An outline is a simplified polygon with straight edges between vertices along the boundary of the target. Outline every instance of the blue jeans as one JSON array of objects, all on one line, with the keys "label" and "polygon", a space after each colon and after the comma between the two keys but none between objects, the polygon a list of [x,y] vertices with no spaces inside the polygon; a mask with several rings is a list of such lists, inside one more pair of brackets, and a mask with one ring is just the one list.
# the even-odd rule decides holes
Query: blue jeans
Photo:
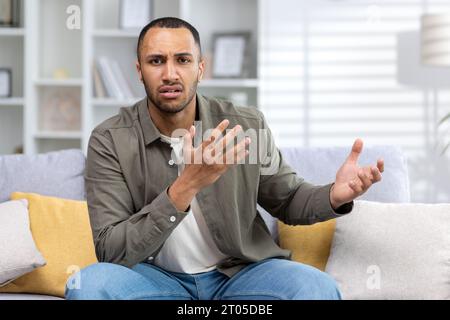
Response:
[{"label": "blue jeans", "polygon": [[340,299],[341,295],[334,280],[324,272],[306,265],[286,259],[270,258],[246,266],[231,278],[215,270],[196,274],[191,274],[168,272],[152,264],[141,263],[131,268],[109,263],[99,263],[89,266],[78,273],[69,278],[66,288],[66,298],[70,300],[88,300],[111,299],[138,300],[291,300],[318,299],[323,300]]}]

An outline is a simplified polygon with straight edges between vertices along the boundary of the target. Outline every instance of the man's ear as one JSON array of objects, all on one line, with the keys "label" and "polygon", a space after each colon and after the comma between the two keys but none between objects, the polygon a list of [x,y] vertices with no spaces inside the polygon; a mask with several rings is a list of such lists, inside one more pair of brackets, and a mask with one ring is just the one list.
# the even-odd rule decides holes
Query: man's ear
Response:
[{"label": "man's ear", "polygon": [[204,73],[205,69],[205,61],[203,57],[200,59],[199,66],[199,70],[198,81],[202,80],[203,78]]},{"label": "man's ear", "polygon": [[136,69],[138,73],[139,79],[142,83],[143,81],[141,66],[139,60],[136,60],[135,65],[136,65]]}]

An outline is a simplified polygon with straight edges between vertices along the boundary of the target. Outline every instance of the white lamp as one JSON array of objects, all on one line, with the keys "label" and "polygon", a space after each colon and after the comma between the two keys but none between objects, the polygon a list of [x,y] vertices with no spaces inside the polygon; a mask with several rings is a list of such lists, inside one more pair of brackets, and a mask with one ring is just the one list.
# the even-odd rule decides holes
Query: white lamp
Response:
[{"label": "white lamp", "polygon": [[423,15],[421,21],[422,25],[421,32],[421,46],[422,62],[426,65],[442,67],[450,67],[450,13],[444,14],[427,14]]},{"label": "white lamp", "polygon": [[[450,67],[450,13],[446,13],[444,14],[427,14],[422,16],[421,41],[422,64],[423,64],[435,67]],[[443,154],[450,146],[450,142],[444,142]],[[450,113],[440,120],[441,124],[450,117]],[[435,106],[437,109],[436,96],[436,89],[435,92]]]}]

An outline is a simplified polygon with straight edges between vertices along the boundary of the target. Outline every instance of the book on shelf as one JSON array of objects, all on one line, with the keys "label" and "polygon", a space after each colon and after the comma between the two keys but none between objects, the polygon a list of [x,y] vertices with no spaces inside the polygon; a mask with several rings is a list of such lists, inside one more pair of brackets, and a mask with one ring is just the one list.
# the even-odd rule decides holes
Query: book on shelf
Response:
[{"label": "book on shelf", "polygon": [[112,60],[111,63],[113,71],[114,74],[124,97],[127,98],[133,98],[134,96],[131,89],[119,64],[116,60]]},{"label": "book on shelf", "polygon": [[47,88],[42,91],[41,96],[39,118],[39,131],[49,131],[53,132],[58,131],[79,131],[81,127],[81,103],[79,90],[72,88]]},{"label": "book on shelf", "polygon": [[20,25],[21,1],[13,0],[0,0],[0,27],[15,28],[20,26]]},{"label": "book on shelf", "polygon": [[106,98],[107,96],[105,87],[103,82],[96,64],[94,64],[93,67],[94,87],[94,96],[98,98]]},{"label": "book on shelf", "polygon": [[101,98],[114,98],[120,100],[130,99],[134,98],[133,92],[119,64],[116,60],[103,56],[97,58],[94,68],[94,86],[96,97]]}]

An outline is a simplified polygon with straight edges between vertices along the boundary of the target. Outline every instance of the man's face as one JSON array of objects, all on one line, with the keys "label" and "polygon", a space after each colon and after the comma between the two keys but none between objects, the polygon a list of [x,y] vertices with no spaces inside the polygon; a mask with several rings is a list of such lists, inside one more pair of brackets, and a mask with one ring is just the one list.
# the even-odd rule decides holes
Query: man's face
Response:
[{"label": "man's face", "polygon": [[168,113],[176,113],[182,111],[192,100],[195,96],[198,82],[202,78],[204,67],[204,63],[201,59],[199,49],[190,31],[185,28],[151,28],[147,33],[143,40],[140,52],[140,57],[136,64],[137,69],[141,80],[144,84],[147,96],[152,104],[157,107],[160,111]]}]

